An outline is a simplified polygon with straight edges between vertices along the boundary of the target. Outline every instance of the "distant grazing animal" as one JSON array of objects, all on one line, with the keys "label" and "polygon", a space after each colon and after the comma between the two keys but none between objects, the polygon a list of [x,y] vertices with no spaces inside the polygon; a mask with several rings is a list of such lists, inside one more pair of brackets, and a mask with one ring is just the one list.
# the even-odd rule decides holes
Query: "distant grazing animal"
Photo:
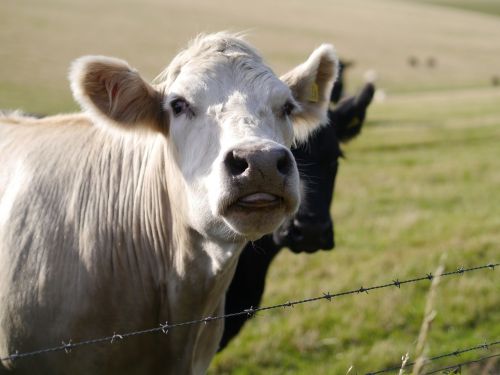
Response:
[{"label": "distant grazing animal", "polygon": [[430,68],[434,68],[437,64],[437,59],[432,56],[431,56],[427,58],[427,66]]},{"label": "distant grazing animal", "polygon": [[419,59],[415,56],[411,56],[407,58],[409,59],[407,60],[409,65],[414,68],[418,66],[419,64]]},{"label": "distant grazing animal", "polygon": [[[267,271],[272,261],[282,248],[287,247],[296,253],[303,252],[311,253],[321,249],[330,249],[334,247],[334,237],[333,222],[330,212],[339,158],[342,154],[340,147],[340,143],[349,141],[360,133],[365,117],[367,108],[372,100],[375,90],[373,84],[367,83],[358,95],[344,99],[332,110],[328,112],[329,122],[316,131],[306,144],[292,149],[300,174],[306,185],[305,196],[295,217],[287,221],[272,235],[266,235],[261,239],[247,245],[240,256],[235,274],[227,293],[225,310],[226,314],[240,312],[250,308],[259,306],[264,290]],[[220,345],[221,351],[241,329],[248,318],[246,314],[225,319],[224,333]]]},{"label": "distant grazing animal", "polygon": [[[295,138],[303,141],[325,119],[338,61],[331,45],[319,46],[305,62],[278,79],[263,62],[258,53],[239,36],[221,33],[199,37],[179,54],[151,86],[124,61],[100,56],[86,56],[73,63],[70,75],[72,91],[85,113],[35,119],[21,116],[0,116],[0,357],[61,344],[62,340],[73,342],[146,328],[222,314],[226,290],[232,278],[240,253],[246,243],[274,230],[299,207],[299,173],[289,148]],[[1,365],[19,374],[204,374],[219,344],[222,333],[222,320],[171,329],[167,334],[149,334],[124,340],[112,345],[93,346],[12,361],[6,359]]]}]

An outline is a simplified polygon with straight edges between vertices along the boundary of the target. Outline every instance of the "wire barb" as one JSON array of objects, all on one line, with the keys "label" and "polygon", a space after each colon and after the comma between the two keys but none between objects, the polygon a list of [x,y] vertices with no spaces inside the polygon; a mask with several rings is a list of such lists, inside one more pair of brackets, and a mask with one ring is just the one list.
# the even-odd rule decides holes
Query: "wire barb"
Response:
[{"label": "wire barb", "polygon": [[164,334],[168,334],[168,327],[169,329],[168,321],[167,321],[163,324],[160,323],[161,330]]},{"label": "wire barb", "polygon": [[324,299],[328,300],[330,302],[332,301],[332,297],[334,297],[329,293],[331,292],[326,292],[328,293],[323,293],[323,295]]},{"label": "wire barb", "polygon": [[119,334],[114,333],[112,337],[110,343],[111,341],[111,345],[112,344],[118,340],[116,339],[123,340],[123,336]]},{"label": "wire barb", "polygon": [[67,354],[71,353],[73,346],[71,338],[68,343],[64,343],[66,342],[62,341],[63,348],[66,354]]},{"label": "wire barb", "polygon": [[368,294],[368,289],[367,289],[362,286],[362,287],[359,288],[358,293],[361,293],[366,292],[364,293]]},{"label": "wire barb", "polygon": [[251,318],[255,315],[255,311],[252,305],[250,308],[244,310],[249,318]]}]

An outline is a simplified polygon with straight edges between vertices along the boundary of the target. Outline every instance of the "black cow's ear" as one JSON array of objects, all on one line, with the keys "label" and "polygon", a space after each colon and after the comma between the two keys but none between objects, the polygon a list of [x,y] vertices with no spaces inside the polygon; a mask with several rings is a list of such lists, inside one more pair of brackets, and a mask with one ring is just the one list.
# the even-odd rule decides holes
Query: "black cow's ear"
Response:
[{"label": "black cow's ear", "polygon": [[340,142],[344,143],[349,141],[358,135],[361,131],[365,118],[367,108],[371,102],[374,95],[375,88],[372,83],[366,83],[357,96],[352,96],[341,100],[334,108],[329,111],[329,121],[335,128],[337,137]]},{"label": "black cow's ear", "polygon": [[361,109],[367,110],[366,109],[372,101],[375,91],[375,87],[373,83],[369,82],[364,85],[364,86],[357,96],[356,99],[356,105]]},{"label": "black cow's ear", "polygon": [[163,106],[163,95],[142,79],[138,72],[130,67],[124,60],[100,56],[87,56],[76,60],[72,65],[70,73],[71,87],[75,98],[85,110],[89,111],[91,115],[106,123],[110,120],[114,124],[127,129],[147,128],[157,131],[168,132],[169,117]]}]

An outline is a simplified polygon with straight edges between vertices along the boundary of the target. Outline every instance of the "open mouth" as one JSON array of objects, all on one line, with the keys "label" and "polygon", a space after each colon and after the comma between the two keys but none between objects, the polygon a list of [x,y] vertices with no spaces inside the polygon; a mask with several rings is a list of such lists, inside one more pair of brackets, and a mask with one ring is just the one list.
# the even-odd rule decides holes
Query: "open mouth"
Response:
[{"label": "open mouth", "polygon": [[283,203],[283,198],[269,193],[258,192],[244,196],[238,199],[234,204],[235,206],[247,209],[262,209],[275,208]]},{"label": "open mouth", "polygon": [[274,192],[254,191],[250,193],[248,191],[232,196],[234,197],[221,213],[224,220],[234,232],[244,236],[245,240],[255,240],[263,236],[264,234],[273,232],[282,222],[288,214],[290,203],[286,195],[277,194]]}]

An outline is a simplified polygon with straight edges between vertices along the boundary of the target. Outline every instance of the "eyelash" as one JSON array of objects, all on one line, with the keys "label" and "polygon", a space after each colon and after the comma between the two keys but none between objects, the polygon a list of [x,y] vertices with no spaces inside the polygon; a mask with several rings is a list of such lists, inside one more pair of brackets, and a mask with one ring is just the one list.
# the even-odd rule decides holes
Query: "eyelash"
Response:
[{"label": "eyelash", "polygon": [[188,114],[192,115],[193,113],[188,102],[183,98],[176,98],[171,101],[170,104],[174,116],[177,117],[183,114]]}]

